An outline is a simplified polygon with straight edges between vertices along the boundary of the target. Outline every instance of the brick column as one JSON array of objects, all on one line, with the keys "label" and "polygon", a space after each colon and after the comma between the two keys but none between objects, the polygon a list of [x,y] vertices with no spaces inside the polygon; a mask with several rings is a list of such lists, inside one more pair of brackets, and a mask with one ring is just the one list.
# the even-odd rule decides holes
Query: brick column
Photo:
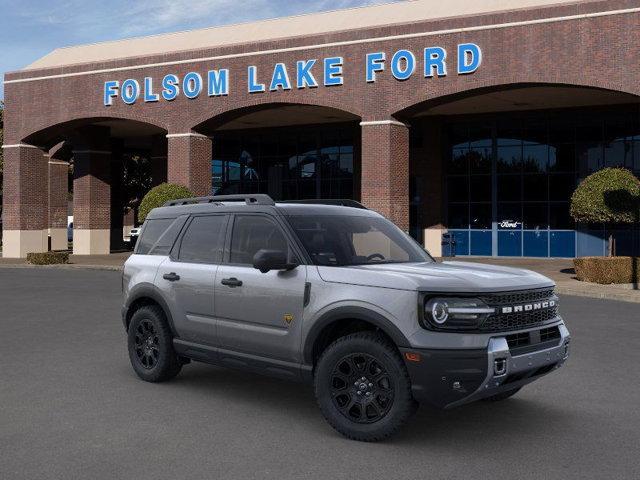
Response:
[{"label": "brick column", "polygon": [[361,156],[361,199],[363,204],[369,208],[376,211],[392,221],[402,229],[408,232],[409,226],[409,131],[406,125],[393,120],[361,122],[362,135]]},{"label": "brick column", "polygon": [[111,169],[112,153],[109,128],[91,126],[78,129],[72,135],[74,169],[73,184],[74,191],[73,202],[74,223],[73,240],[73,253],[81,255],[100,254],[110,254],[111,200]]},{"label": "brick column", "polygon": [[48,189],[48,155],[36,146],[24,144],[3,145],[4,164],[3,179],[3,240],[2,257],[7,258],[22,258],[32,252],[46,252],[48,248],[47,228],[48,218],[48,199],[46,193]]},{"label": "brick column", "polygon": [[196,133],[185,133],[183,134],[168,134],[168,182],[187,186],[196,196],[205,196],[211,193],[211,174],[212,142],[210,138]]},{"label": "brick column", "polygon": [[69,163],[63,161],[50,158],[48,162],[48,178],[49,214],[48,225],[51,242],[50,246],[51,250],[68,250],[67,225],[68,180]]},{"label": "brick column", "polygon": [[157,135],[152,138],[152,143],[150,159],[151,163],[151,171],[152,187],[167,182],[167,138],[163,135]]}]

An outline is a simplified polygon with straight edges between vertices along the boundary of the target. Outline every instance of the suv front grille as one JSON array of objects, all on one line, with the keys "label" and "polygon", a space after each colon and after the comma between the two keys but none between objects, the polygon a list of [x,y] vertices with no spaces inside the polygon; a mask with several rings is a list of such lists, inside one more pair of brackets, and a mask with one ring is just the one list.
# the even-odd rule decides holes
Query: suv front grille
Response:
[{"label": "suv front grille", "polygon": [[528,290],[517,292],[510,292],[490,294],[479,296],[489,307],[496,307],[497,313],[488,316],[484,322],[480,325],[480,330],[485,331],[499,331],[512,330],[542,325],[556,318],[558,314],[556,306],[548,308],[528,311],[507,313],[502,313],[500,307],[526,304],[548,300],[554,297],[554,291],[551,287],[542,289]]}]

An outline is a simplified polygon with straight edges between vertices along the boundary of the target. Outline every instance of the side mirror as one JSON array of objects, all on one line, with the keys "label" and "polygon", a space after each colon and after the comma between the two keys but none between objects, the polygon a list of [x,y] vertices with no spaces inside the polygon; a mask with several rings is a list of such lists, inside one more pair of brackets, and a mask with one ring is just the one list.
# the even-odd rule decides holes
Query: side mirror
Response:
[{"label": "side mirror", "polygon": [[286,251],[261,249],[253,256],[253,266],[262,273],[266,273],[271,270],[291,270],[297,267],[298,265],[294,263],[288,263]]}]

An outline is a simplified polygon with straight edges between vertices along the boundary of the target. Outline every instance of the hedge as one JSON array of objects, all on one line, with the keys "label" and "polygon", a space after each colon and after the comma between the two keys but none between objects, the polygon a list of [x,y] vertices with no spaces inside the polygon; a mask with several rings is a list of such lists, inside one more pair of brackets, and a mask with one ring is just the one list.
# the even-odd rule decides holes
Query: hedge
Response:
[{"label": "hedge", "polygon": [[602,284],[626,284],[640,281],[640,257],[582,257],[574,259],[574,264],[576,275],[578,280]]},{"label": "hedge", "polygon": [[634,223],[638,221],[640,205],[640,180],[629,170],[622,168],[606,168],[590,175],[581,182],[571,197],[571,215],[575,221],[587,223]]},{"label": "hedge", "polygon": [[193,197],[194,195],[189,189],[181,185],[163,183],[153,188],[145,195],[140,204],[138,215],[140,222],[143,222],[152,209],[159,207],[168,201],[177,199]]},{"label": "hedge", "polygon": [[69,260],[69,252],[53,251],[37,253],[27,253],[27,262],[34,265],[42,265],[63,264],[67,264]]}]

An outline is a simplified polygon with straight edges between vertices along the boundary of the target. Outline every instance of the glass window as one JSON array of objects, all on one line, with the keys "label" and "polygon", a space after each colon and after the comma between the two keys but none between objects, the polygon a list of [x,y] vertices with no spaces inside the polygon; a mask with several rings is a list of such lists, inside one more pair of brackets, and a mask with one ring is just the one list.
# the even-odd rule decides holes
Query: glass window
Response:
[{"label": "glass window", "polygon": [[137,254],[148,254],[152,246],[157,242],[160,237],[175,220],[175,218],[169,218],[167,219],[149,219],[144,224],[140,239],[138,240],[135,252]]},{"label": "glass window", "polygon": [[550,200],[564,201],[568,201],[576,187],[576,180],[574,175],[568,174],[555,174],[549,176],[549,194]]},{"label": "glass window", "polygon": [[523,229],[548,229],[548,205],[545,201],[544,203],[528,204],[523,204]]},{"label": "glass window", "polygon": [[490,202],[492,199],[492,179],[491,175],[472,175],[470,178],[470,193],[471,201],[478,202],[478,201],[483,202]]},{"label": "glass window", "polygon": [[605,166],[610,167],[617,167],[632,166],[632,142],[624,141],[615,141],[606,145],[604,150]]},{"label": "glass window", "polygon": [[573,221],[570,215],[570,207],[568,202],[552,202],[549,207],[550,217],[550,229],[573,229],[575,226]]},{"label": "glass window", "polygon": [[235,219],[232,233],[230,255],[230,263],[251,265],[255,254],[262,249],[276,250],[283,251],[288,253],[289,249],[287,240],[280,228],[275,222],[264,216],[252,215],[237,215]]},{"label": "glass window", "polygon": [[526,201],[548,201],[548,184],[547,186],[548,179],[547,175],[523,175],[523,199]]},{"label": "glass window", "polygon": [[548,155],[549,149],[547,145],[525,145],[523,148],[523,168],[524,172],[542,173],[547,171]]},{"label": "glass window", "polygon": [[492,156],[490,147],[474,147],[469,152],[469,156],[471,173],[491,173]]},{"label": "glass window", "polygon": [[426,252],[406,234],[388,220],[372,216],[357,216],[333,215],[312,217],[300,216],[291,216],[289,220],[305,248],[316,265],[341,266],[392,263],[423,262],[432,261]]},{"label": "glass window", "polygon": [[514,230],[522,228],[522,204],[518,202],[516,203],[498,203],[498,216],[497,220],[499,229]]},{"label": "glass window", "polygon": [[180,262],[218,264],[221,260],[224,241],[224,236],[227,219],[227,215],[212,215],[210,216],[197,216],[193,218],[181,240],[178,258]]},{"label": "glass window", "polygon": [[498,175],[497,182],[497,196],[500,201],[517,201],[521,200],[522,194],[522,179],[521,175]]},{"label": "glass window", "polygon": [[187,215],[183,215],[177,218],[163,233],[152,247],[149,253],[151,255],[169,255],[170,252],[182,228],[188,217]]},{"label": "glass window", "polygon": [[469,197],[469,177],[465,176],[452,176],[447,179],[447,195],[450,202],[464,202],[468,201]]},{"label": "glass window", "polygon": [[470,204],[470,229],[490,229],[492,226],[492,208],[491,203],[483,203],[479,204]]},{"label": "glass window", "polygon": [[464,174],[468,173],[468,167],[469,149],[465,148],[454,148],[452,151],[452,156],[447,169],[447,173],[452,174]]},{"label": "glass window", "polygon": [[497,172],[502,173],[517,173],[521,172],[522,166],[522,146],[504,146],[498,148]]},{"label": "glass window", "polygon": [[575,160],[576,152],[574,144],[559,144],[550,147],[549,154],[549,170],[557,172],[575,172]]}]

